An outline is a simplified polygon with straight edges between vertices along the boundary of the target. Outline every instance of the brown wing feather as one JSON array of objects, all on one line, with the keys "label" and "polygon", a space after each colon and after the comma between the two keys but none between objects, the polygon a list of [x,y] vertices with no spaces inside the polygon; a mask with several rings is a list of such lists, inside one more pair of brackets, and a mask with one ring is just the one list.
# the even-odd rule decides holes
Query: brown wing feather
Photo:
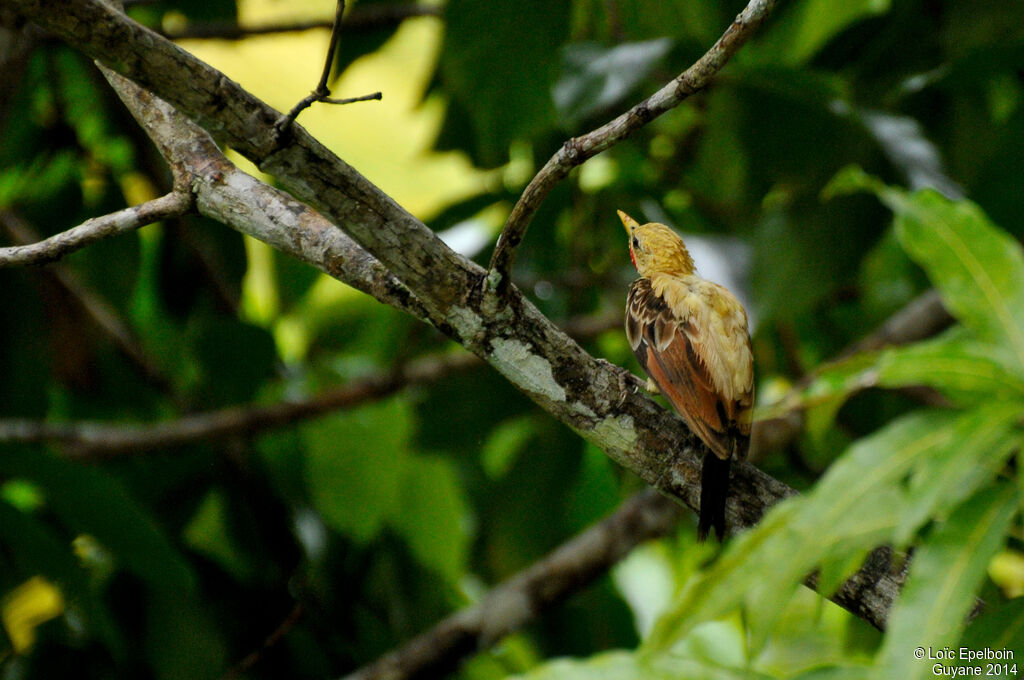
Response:
[{"label": "brown wing feather", "polygon": [[744,457],[749,439],[748,403],[723,399],[715,388],[701,355],[702,348],[699,342],[699,332],[690,321],[677,319],[663,299],[654,293],[648,279],[639,279],[632,285],[627,299],[626,322],[627,337],[640,364],[688,425],[719,458],[726,459],[732,456]]}]

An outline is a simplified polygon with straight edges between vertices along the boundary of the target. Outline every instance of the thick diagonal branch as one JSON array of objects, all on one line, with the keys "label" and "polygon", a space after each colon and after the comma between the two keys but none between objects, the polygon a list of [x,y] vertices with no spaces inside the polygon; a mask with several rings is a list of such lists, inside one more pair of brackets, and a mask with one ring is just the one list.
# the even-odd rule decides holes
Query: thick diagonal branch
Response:
[{"label": "thick diagonal branch", "polygon": [[189,177],[198,212],[299,258],[353,287],[420,319],[426,319],[426,313],[413,294],[375,258],[332,224],[322,215],[284,192],[241,171],[228,160],[208,133],[161,99],[100,64],[100,69],[129,110],[150,137],[176,176]]},{"label": "thick diagonal branch", "polygon": [[490,268],[500,289],[507,287],[516,253],[535,212],[556,184],[567,176],[572,169],[624,139],[657,117],[677,106],[691,95],[703,89],[766,19],[776,4],[776,0],[751,0],[718,40],[706,53],[685,71],[657,92],[613,120],[582,136],[569,139],[543,167],[529,183],[510,214],[500,235],[490,263]]}]

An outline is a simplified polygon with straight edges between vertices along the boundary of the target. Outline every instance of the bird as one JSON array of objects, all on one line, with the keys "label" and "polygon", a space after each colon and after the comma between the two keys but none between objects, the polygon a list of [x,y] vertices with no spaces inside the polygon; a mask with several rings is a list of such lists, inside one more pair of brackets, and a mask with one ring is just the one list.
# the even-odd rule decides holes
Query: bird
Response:
[{"label": "bird", "polygon": [[648,377],[647,390],[662,394],[707,448],[702,463],[700,503],[698,518],[698,539],[703,542],[713,527],[720,542],[725,537],[725,512],[731,461],[745,458],[749,446],[754,390],[753,359],[746,312],[739,300],[725,287],[700,277],[682,238],[668,226],[658,223],[640,224],[621,210],[617,213],[628,233],[630,257],[640,276],[629,288],[625,314],[625,330],[631,348]]}]

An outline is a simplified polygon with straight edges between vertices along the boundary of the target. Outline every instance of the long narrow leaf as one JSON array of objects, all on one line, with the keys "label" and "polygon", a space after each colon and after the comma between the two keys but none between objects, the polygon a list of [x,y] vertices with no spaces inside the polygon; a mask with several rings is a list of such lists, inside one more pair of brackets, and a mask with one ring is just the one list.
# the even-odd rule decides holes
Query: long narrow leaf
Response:
[{"label": "long narrow leaf", "polygon": [[976,619],[971,622],[960,641],[961,646],[974,650],[980,650],[987,647],[993,650],[1009,650],[1013,652],[1013,659],[1018,665],[1018,671],[1024,671],[1024,598],[1018,597],[999,604],[987,602],[984,610]]},{"label": "long narrow leaf", "polygon": [[884,541],[897,524],[903,501],[897,484],[917,461],[952,442],[955,421],[947,412],[935,411],[911,414],[858,443],[842,456],[810,494],[790,499],[772,509],[758,526],[737,538],[709,570],[686,590],[678,602],[659,620],[646,644],[651,653],[665,650],[699,622],[719,617],[745,602],[756,611],[749,618],[763,628],[761,634],[771,628],[772,612],[781,611],[783,603],[806,575],[837,545],[852,551],[851,545],[872,547]]},{"label": "long narrow leaf", "polygon": [[[953,497],[963,497],[995,475],[999,468],[986,460],[986,455],[1007,456],[1021,402],[994,402],[968,412],[930,411],[911,414],[851,446],[808,495],[791,499],[772,510],[759,526],[735,539],[715,565],[685,591],[682,598],[658,621],[646,647],[653,654],[666,650],[698,623],[721,616],[744,603],[755,625],[751,644],[756,649],[771,632],[775,613],[781,611],[792,592],[809,572],[822,563],[830,566],[828,587],[835,586],[869,549],[907,535],[945,507],[945,498],[928,492],[930,482],[941,485]],[[966,471],[953,458],[959,453],[978,463],[977,468]],[[919,489],[904,482],[923,475],[932,480]],[[965,488],[950,491],[959,473]]]},{"label": "long narrow leaf", "polygon": [[806,389],[778,403],[758,410],[758,420],[779,417],[795,409],[803,409],[820,417],[833,417],[845,401],[859,391],[873,387],[896,388],[914,386],[930,387],[937,390],[957,405],[970,406],[995,399],[1004,400],[1018,400],[1024,397],[1024,371],[1001,347],[973,340],[962,327],[956,327],[936,338],[904,347],[895,347],[854,357],[823,368]]},{"label": "long narrow leaf", "polygon": [[923,268],[939,290],[945,305],[954,316],[981,339],[996,343],[1012,353],[1018,365],[1024,366],[1024,249],[1012,238],[993,224],[978,206],[968,201],[951,201],[930,190],[909,193],[886,185],[857,168],[848,168],[837,175],[827,190],[827,194],[864,190],[873,192],[896,216],[896,234],[907,253]]},{"label": "long narrow leaf", "polygon": [[1006,531],[1017,508],[1016,490],[1010,483],[980,491],[965,503],[930,536],[914,556],[907,582],[892,613],[885,643],[878,657],[878,677],[909,678],[933,677],[934,661],[920,660],[912,653],[916,648],[939,649],[957,643],[990,559],[1004,543]]},{"label": "long narrow leaf", "polygon": [[877,363],[877,385],[892,388],[918,385],[932,387],[959,404],[972,404],[982,400],[1024,398],[1024,374],[1021,367],[999,347],[967,338],[961,333],[954,333],[902,348],[894,348],[881,353]]},{"label": "long narrow leaf", "polygon": [[909,506],[902,516],[894,541],[898,544],[905,543],[929,517],[943,518],[978,489],[992,481],[1000,472],[1010,455],[1021,446],[1021,433],[1015,426],[1016,417],[1024,410],[1024,402],[1005,402],[994,404],[979,413],[980,418],[964,417],[958,421],[956,444],[934,456],[916,470],[908,482],[909,494]]}]

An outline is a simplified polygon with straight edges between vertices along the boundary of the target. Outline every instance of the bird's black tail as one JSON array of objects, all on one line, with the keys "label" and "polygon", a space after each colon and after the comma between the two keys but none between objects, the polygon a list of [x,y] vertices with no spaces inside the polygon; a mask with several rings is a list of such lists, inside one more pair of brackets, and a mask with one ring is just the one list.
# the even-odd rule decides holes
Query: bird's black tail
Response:
[{"label": "bird's black tail", "polygon": [[719,541],[724,540],[725,528],[725,509],[729,483],[730,459],[722,459],[710,452],[706,452],[703,459],[698,529],[698,538],[702,543],[706,538],[711,528],[715,530]]}]

